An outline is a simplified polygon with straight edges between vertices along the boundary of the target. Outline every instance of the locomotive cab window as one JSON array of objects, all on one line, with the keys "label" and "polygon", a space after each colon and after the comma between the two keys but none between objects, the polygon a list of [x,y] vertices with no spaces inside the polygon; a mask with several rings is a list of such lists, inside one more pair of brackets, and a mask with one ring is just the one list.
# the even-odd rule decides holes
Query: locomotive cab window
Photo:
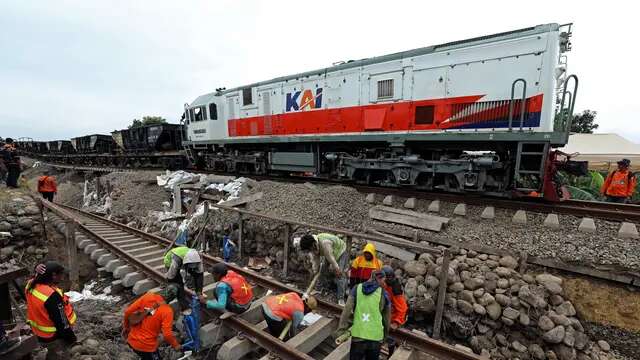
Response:
[{"label": "locomotive cab window", "polygon": [[245,88],[242,90],[243,106],[252,105],[253,103],[252,92],[252,88],[248,87],[250,88]]},{"label": "locomotive cab window", "polygon": [[190,110],[191,114],[191,118],[194,122],[206,120],[206,113],[204,105],[199,107],[195,107]]},{"label": "locomotive cab window", "polygon": [[393,98],[394,94],[394,79],[387,79],[385,80],[379,80],[377,83],[377,94],[378,99],[384,99]]},{"label": "locomotive cab window", "polygon": [[424,125],[430,125],[434,123],[434,108],[433,104],[428,106],[416,106],[415,111],[415,124]]},{"label": "locomotive cab window", "polygon": [[209,103],[209,116],[210,120],[216,120],[218,119],[217,114],[217,107],[215,103],[211,103],[210,105]]}]

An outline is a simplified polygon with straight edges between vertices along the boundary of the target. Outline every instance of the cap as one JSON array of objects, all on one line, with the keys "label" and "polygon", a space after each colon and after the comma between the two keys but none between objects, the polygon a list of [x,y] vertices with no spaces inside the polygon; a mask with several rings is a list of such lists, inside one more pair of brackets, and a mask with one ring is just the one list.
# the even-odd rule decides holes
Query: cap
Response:
[{"label": "cap", "polygon": [[44,263],[45,267],[45,275],[56,273],[62,273],[66,272],[66,270],[64,266],[55,261],[48,261]]},{"label": "cap", "polygon": [[631,161],[628,159],[625,158],[617,162],[617,164],[627,167],[630,165]]},{"label": "cap", "polygon": [[213,265],[211,269],[211,273],[220,275],[224,275],[227,273],[228,269],[225,263],[217,263]]},{"label": "cap", "polygon": [[170,283],[166,287],[161,294],[161,295],[165,300],[166,303],[169,303],[176,298],[177,298],[179,291],[179,285],[174,283]]},{"label": "cap", "polygon": [[385,272],[382,270],[377,270],[373,272],[372,273],[372,278],[381,278],[385,277]]},{"label": "cap", "polygon": [[391,277],[395,276],[395,273],[392,267],[388,265],[384,265],[382,268],[382,270],[386,277]]},{"label": "cap", "polygon": [[310,296],[305,300],[305,304],[310,308],[308,309],[315,310],[317,307],[317,301],[315,297],[311,296]]}]

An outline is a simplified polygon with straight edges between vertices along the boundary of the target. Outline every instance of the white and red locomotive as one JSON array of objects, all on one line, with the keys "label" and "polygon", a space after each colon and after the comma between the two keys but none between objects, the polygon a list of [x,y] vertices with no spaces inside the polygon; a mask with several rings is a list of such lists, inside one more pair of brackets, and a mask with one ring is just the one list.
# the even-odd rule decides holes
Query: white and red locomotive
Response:
[{"label": "white and red locomotive", "polygon": [[566,71],[566,54],[570,49],[571,25],[547,24],[503,33],[338,64],[331,67],[278,78],[232,89],[221,89],[201,96],[185,106],[186,146],[191,159],[213,170],[254,174],[281,173],[325,177],[372,184],[512,196],[516,194],[542,194],[549,199],[557,200],[560,193],[553,181],[556,166],[568,164],[558,161],[553,148],[566,144],[577,88],[577,78]]}]

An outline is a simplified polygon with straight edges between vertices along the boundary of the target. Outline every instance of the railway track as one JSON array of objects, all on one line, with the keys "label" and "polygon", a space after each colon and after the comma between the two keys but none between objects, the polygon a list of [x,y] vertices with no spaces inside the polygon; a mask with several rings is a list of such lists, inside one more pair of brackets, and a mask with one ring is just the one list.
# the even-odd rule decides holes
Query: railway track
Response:
[{"label": "railway track", "polygon": [[[530,211],[534,212],[551,213],[595,218],[613,221],[623,221],[640,223],[640,205],[620,204],[574,200],[568,200],[557,203],[544,202],[540,199],[526,198],[512,199],[484,196],[478,196],[470,194],[459,194],[439,192],[431,192],[401,188],[373,186],[307,177],[279,177],[246,175],[258,180],[265,180],[295,182],[307,182],[329,184],[339,184],[352,187],[363,193],[373,193],[385,195],[393,195],[401,197],[433,200],[437,199],[454,203],[465,203],[471,205],[485,206],[490,205],[499,208]],[[159,170],[152,168],[112,168],[85,166],[62,165],[49,163],[44,164],[65,169],[86,171],[105,172],[131,172],[143,170]],[[225,173],[221,175],[239,175]]]},{"label": "railway track", "polygon": [[[204,346],[220,345],[217,358],[221,360],[236,360],[256,351],[261,354],[272,353],[283,359],[326,359],[335,360],[348,358],[350,341],[336,346],[332,335],[337,327],[341,306],[319,299],[319,311],[326,315],[284,343],[266,332],[266,324],[262,319],[260,307],[268,290],[278,293],[294,291],[300,293],[301,291],[259,274],[228,263],[229,268],[243,275],[256,289],[256,297],[250,309],[243,314],[237,315],[216,313],[209,310],[202,310],[208,322],[201,327],[201,339]],[[131,287],[137,296],[147,291],[156,291],[165,283],[163,257],[171,241],[77,209],[44,201],[43,206],[51,211],[59,226],[63,222],[73,227],[71,231],[78,247],[117,278],[113,286]],[[451,346],[418,333],[399,328],[390,333],[403,347],[392,356],[393,360],[425,358],[448,359],[480,359],[477,355]],[[211,274],[205,273],[205,293],[211,296],[215,286]],[[206,267],[222,261],[206,254],[202,256]],[[242,338],[235,335],[242,331]],[[267,360],[268,354],[261,358]]]}]

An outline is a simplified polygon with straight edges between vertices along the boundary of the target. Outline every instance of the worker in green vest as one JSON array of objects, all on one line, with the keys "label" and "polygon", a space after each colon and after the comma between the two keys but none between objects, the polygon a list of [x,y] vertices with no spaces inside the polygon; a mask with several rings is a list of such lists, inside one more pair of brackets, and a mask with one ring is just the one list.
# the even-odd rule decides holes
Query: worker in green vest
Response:
[{"label": "worker in green vest", "polygon": [[316,235],[307,234],[302,237],[299,244],[300,250],[308,252],[312,267],[312,271],[313,275],[317,274],[320,269],[321,262],[328,262],[330,271],[324,273],[332,278],[328,280],[335,282],[336,288],[336,295],[339,306],[344,306],[345,302],[344,299],[346,292],[348,279],[346,274],[349,261],[349,251],[347,251],[345,241],[339,237],[335,235],[327,233],[320,233]]},{"label": "worker in green vest", "polygon": [[184,298],[184,280],[181,273],[181,269],[183,269],[193,278],[196,295],[202,294],[203,286],[204,269],[201,258],[197,250],[184,246],[178,246],[167,252],[164,257],[164,265],[167,270],[165,276],[168,282],[177,284],[179,288],[178,299],[181,300]]},{"label": "worker in green vest", "polygon": [[384,289],[384,282],[385,276],[383,271],[378,270],[372,273],[371,279],[354,287],[350,293],[340,318],[337,336],[342,336],[350,329],[351,337],[350,360],[379,360],[381,345],[388,335],[390,314],[390,301]]}]

